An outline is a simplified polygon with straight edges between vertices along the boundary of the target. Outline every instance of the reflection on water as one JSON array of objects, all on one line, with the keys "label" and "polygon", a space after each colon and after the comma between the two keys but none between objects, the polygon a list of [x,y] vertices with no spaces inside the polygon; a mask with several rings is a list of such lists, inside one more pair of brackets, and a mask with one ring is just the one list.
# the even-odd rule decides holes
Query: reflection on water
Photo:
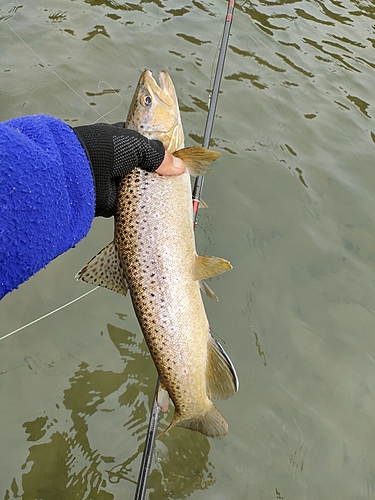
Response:
[{"label": "reflection on water", "polygon": [[[138,475],[139,459],[142,452],[148,424],[151,381],[147,375],[150,358],[145,342],[137,343],[133,333],[111,325],[107,325],[109,338],[116,348],[125,368],[119,373],[90,368],[87,363],[82,363],[69,380],[70,386],[64,392],[62,402],[55,406],[63,416],[50,418],[46,415],[24,423],[27,441],[32,443],[27,459],[21,467],[22,478],[19,484],[14,478],[5,495],[4,499],[19,498],[26,500],[58,500],[77,498],[81,499],[108,500],[116,498],[110,489],[124,479],[135,485]],[[207,438],[189,431],[179,429],[165,436],[156,446],[156,465],[149,479],[150,498],[165,498],[178,499],[186,498],[197,489],[205,489],[215,482],[212,465],[208,459],[210,446]],[[124,460],[110,452],[117,451],[106,443],[113,433],[117,435],[119,456],[123,455],[121,448],[129,448],[130,442],[134,452]]]}]

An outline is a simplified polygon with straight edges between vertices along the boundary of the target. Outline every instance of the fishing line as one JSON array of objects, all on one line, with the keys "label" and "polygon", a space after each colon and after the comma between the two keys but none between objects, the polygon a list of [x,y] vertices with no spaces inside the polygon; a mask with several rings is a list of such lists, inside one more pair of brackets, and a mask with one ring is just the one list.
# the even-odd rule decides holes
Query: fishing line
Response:
[{"label": "fishing line", "polygon": [[212,63],[210,76],[209,85],[209,89],[208,108],[209,110],[210,105],[210,101],[212,93],[213,84],[215,76],[217,64],[218,59],[223,36],[223,31],[218,42],[214,58]]},{"label": "fishing line", "polygon": [[[121,100],[120,104],[108,112],[103,115],[97,110],[93,107],[67,82],[54,70],[50,66],[50,65],[41,58],[33,49],[17,32],[5,19],[4,22],[9,28],[28,49],[36,56],[43,65],[45,67],[55,76],[63,83],[80,99],[93,111],[99,116],[97,120],[94,123],[103,118],[108,124],[110,122],[104,117],[122,105],[123,99],[121,95],[112,87],[108,84],[112,91],[113,90],[115,94],[119,96]],[[100,91],[100,84],[105,82],[99,82],[98,87]]]},{"label": "fishing line", "polygon": [[[220,84],[222,76],[224,64],[229,38],[230,29],[232,22],[235,5],[235,0],[229,0],[221,42],[212,91],[209,97],[209,107],[202,146],[208,149],[212,130],[219,93]],[[150,472],[153,452],[155,445],[156,433],[160,417],[160,409],[157,402],[158,393],[160,381],[158,377],[156,386],[152,409],[149,422],[138,480],[137,487],[134,500],[143,500],[146,492],[148,477]],[[194,228],[196,228],[198,211],[203,184],[203,176],[198,176],[195,182],[192,195],[193,200],[194,222]]]},{"label": "fishing line", "polygon": [[1,337],[0,336],[0,341],[34,324],[63,309],[83,298],[89,294],[93,292],[99,288],[99,286],[98,286],[78,297],[67,303],[48,313],[17,329]]},{"label": "fishing line", "polygon": [[98,84],[98,88],[103,94],[106,93],[106,89],[103,90],[101,87],[102,83],[108,86],[112,92],[113,93],[120,97],[120,103],[115,107],[106,113],[102,115],[100,115],[94,123],[97,123],[100,119],[104,119],[107,123],[109,123],[107,119],[105,118],[106,116],[114,111],[122,105],[124,101],[123,97],[119,94],[119,92],[114,89],[109,83],[104,81],[100,81]]}]

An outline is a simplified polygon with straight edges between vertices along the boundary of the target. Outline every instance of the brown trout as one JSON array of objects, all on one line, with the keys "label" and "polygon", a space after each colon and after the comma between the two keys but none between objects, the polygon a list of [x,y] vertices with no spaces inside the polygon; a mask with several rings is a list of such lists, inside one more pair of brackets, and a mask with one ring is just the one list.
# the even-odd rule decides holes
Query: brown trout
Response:
[{"label": "brown trout", "polygon": [[160,378],[158,404],[163,411],[168,410],[169,398],[173,401],[175,410],[172,422],[166,431],[175,425],[198,431],[209,437],[220,438],[225,437],[229,429],[225,420],[210,399],[226,399],[238,391],[238,381],[233,365],[221,346],[212,338],[201,295],[201,290],[217,300],[215,295],[203,280],[217,275],[231,268],[230,262],[214,257],[198,256],[195,251],[190,175],[203,175],[208,169],[205,165],[217,158],[217,153],[197,147],[183,149],[184,137],[176,93],[170,76],[164,71],[160,73],[158,86],[149,70],[142,73],[131,104],[125,126],[138,131],[150,139],[160,139],[167,150],[179,156],[185,161],[188,171],[176,176],[161,176],[137,168],[119,183],[114,240],[87,264],[77,275],[77,279],[105,287],[125,295],[129,289],[136,314]]}]

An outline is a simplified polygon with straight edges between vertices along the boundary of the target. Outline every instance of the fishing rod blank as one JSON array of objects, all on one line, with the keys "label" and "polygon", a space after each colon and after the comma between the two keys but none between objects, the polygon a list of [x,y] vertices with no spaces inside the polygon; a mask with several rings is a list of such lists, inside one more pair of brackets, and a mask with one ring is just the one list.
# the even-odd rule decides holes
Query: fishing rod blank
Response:
[{"label": "fishing rod blank", "polygon": [[[209,101],[209,107],[202,146],[208,148],[213,126],[221,81],[228,43],[230,30],[232,22],[235,4],[235,0],[229,0],[223,33],[215,75],[212,92]],[[151,467],[152,457],[160,415],[160,409],[157,403],[157,398],[160,380],[158,378],[156,386],[151,414],[142,459],[135,496],[133,500],[144,500],[147,487],[147,482]],[[196,226],[197,217],[202,189],[203,189],[203,176],[198,176],[195,182],[192,195],[193,199],[194,227]]]},{"label": "fishing rod blank", "polygon": [[[219,54],[214,80],[212,92],[210,98],[209,107],[202,146],[208,149],[211,136],[215,115],[219,92],[225,59],[233,16],[235,4],[235,0],[229,0],[223,34]],[[204,176],[197,176],[193,189],[193,201],[194,223],[194,228],[196,225],[198,212],[202,189],[203,189]]]},{"label": "fishing rod blank", "polygon": [[147,486],[147,482],[151,467],[152,457],[160,415],[160,409],[157,403],[157,398],[160,382],[158,377],[155,391],[152,411],[150,417],[141,464],[134,500],[142,500],[144,499]]}]

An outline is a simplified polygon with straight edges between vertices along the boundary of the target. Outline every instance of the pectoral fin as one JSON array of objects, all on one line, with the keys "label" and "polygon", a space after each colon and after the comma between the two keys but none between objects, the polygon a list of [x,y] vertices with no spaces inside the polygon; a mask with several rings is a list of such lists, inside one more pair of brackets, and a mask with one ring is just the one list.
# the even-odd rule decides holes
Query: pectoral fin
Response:
[{"label": "pectoral fin", "polygon": [[195,259],[194,268],[194,280],[202,280],[213,277],[232,269],[231,264],[227,260],[215,257],[207,256],[199,256],[197,255]]},{"label": "pectoral fin", "polygon": [[211,164],[214,161],[222,154],[199,146],[193,146],[191,147],[184,148],[174,152],[173,155],[178,157],[183,160],[190,175],[197,177],[197,176],[204,175],[210,170],[207,165]]},{"label": "pectoral fin", "polygon": [[89,261],[75,276],[76,280],[81,280],[94,285],[103,287],[124,295],[127,295],[127,287],[120,258],[114,242],[111,242]]},{"label": "pectoral fin", "polygon": [[231,361],[221,345],[210,335],[208,343],[208,355],[206,373],[207,392],[209,398],[223,400],[228,398],[238,391],[239,383],[235,369]]}]

